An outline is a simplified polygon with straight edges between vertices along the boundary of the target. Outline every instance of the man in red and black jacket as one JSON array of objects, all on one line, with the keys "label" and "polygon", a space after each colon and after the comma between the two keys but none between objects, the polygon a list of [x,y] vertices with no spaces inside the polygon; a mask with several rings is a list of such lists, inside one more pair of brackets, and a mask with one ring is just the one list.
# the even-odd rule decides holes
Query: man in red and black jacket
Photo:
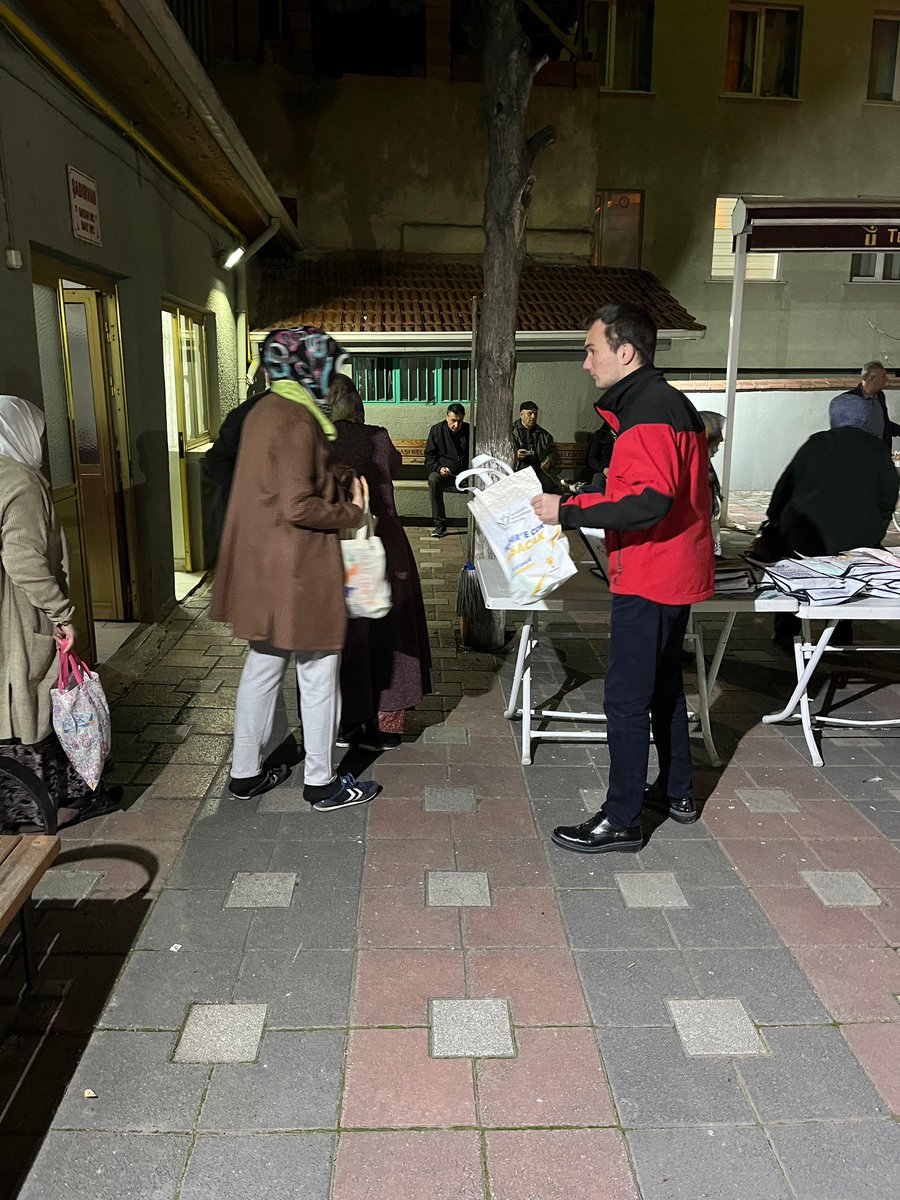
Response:
[{"label": "man in red and black jacket", "polygon": [[[612,610],[608,666],[604,700],[610,757],[609,785],[604,807],[581,826],[555,828],[551,839],[562,848],[589,853],[642,848],[641,812],[645,802],[666,808],[681,823],[696,821],[687,717],[682,675],[682,646],[692,604],[713,595],[714,571],[707,446],[703,422],[688,399],[667,383],[653,364],[657,331],[645,309],[630,305],[606,305],[594,315],[587,331],[585,368],[605,394],[594,408],[616,433],[605,494],[583,493],[566,500],[544,494],[532,502],[538,516],[546,523],[560,523],[563,528],[591,527],[606,530]],[[651,726],[659,760],[659,778],[646,786]]]}]

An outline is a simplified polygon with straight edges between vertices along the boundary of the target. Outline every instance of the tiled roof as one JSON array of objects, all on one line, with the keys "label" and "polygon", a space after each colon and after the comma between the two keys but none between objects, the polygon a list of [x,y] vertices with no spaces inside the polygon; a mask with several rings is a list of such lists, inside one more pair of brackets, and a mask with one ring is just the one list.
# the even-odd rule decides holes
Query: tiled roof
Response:
[{"label": "tiled roof", "polygon": [[[456,333],[471,331],[471,298],[482,294],[482,275],[480,261],[417,255],[385,257],[339,255],[287,264],[264,260],[259,266],[257,298],[252,310],[252,327],[257,330],[308,324],[324,326],[329,332],[433,332]],[[557,332],[583,329],[590,314],[606,302],[633,302],[645,305],[661,330],[704,330],[650,272],[621,268],[596,268],[586,265],[548,265],[527,260],[522,272],[517,325],[519,332]]]}]

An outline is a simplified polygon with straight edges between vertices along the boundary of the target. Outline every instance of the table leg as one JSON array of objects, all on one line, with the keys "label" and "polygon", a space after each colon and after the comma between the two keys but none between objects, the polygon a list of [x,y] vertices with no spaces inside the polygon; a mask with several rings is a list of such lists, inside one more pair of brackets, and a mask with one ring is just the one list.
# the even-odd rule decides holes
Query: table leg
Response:
[{"label": "table leg", "polygon": [[726,613],[724,624],[714,651],[707,677],[707,688],[708,694],[712,692],[716,684],[718,675],[736,618],[736,613]]},{"label": "table leg", "polygon": [[516,714],[517,704],[522,681],[525,659],[527,654],[531,631],[531,622],[526,618],[520,630],[519,642],[512,686],[509,701],[504,715],[509,719],[513,718]]},{"label": "table leg", "polygon": [[[799,705],[802,728],[813,765],[819,767],[823,766],[823,760],[815,740],[814,730],[808,693],[805,688]],[[802,619],[802,635],[794,640],[795,665],[799,679],[802,673],[804,661],[812,650],[810,625],[808,619]]]},{"label": "table leg", "polygon": [[776,713],[765,714],[762,718],[763,723],[769,724],[782,722],[792,715],[806,692],[808,684],[830,641],[832,633],[836,625],[837,621],[830,621],[826,625],[817,643],[811,649],[809,658],[801,674],[799,661],[797,665],[798,675],[798,682],[789,700],[782,710]]},{"label": "table leg", "polygon": [[717,767],[721,765],[721,761],[719,757],[713,740],[709,717],[709,696],[707,684],[707,678],[705,654],[703,639],[702,627],[699,623],[695,623],[692,616],[690,627],[694,643],[694,647],[698,686],[699,716],[702,736],[712,766]]},{"label": "table leg", "polygon": [[526,651],[524,659],[522,675],[522,694],[521,717],[522,722],[521,759],[522,765],[530,765],[532,761],[531,738],[531,728],[533,713],[531,691],[531,664],[532,652],[536,642],[535,632],[537,624],[536,614],[532,619],[523,629],[523,636],[526,640]]}]

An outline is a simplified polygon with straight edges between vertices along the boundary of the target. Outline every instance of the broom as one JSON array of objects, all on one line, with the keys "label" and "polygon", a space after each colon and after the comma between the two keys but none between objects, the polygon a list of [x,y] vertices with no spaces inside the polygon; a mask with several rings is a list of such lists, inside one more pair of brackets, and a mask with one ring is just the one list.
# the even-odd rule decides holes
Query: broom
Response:
[{"label": "broom", "polygon": [[[472,623],[476,621],[483,608],[474,565],[475,551],[475,523],[473,515],[469,511],[467,525],[467,546],[466,561],[459,573],[457,597],[457,615],[459,619],[461,644],[471,645]],[[476,359],[477,312],[477,297],[473,295],[471,301],[472,340],[470,362],[470,415],[472,455],[474,459],[475,445],[477,384]]]}]

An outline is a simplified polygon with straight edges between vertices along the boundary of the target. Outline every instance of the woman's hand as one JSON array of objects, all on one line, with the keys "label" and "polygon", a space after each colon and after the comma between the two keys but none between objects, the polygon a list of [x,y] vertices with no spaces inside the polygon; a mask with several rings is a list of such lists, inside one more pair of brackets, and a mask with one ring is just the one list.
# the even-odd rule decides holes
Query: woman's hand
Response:
[{"label": "woman's hand", "polygon": [[66,623],[57,626],[57,631],[54,635],[54,639],[59,649],[63,653],[72,649],[75,643],[77,634],[73,623]]}]

